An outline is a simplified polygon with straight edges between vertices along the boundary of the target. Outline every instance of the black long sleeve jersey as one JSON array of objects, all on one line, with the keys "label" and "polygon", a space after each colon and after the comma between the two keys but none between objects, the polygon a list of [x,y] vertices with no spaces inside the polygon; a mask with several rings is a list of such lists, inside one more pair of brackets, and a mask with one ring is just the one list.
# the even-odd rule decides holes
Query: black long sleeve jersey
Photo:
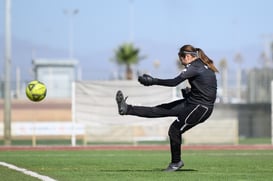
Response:
[{"label": "black long sleeve jersey", "polygon": [[213,106],[214,103],[216,98],[217,88],[217,82],[215,72],[214,72],[203,63],[201,59],[198,58],[189,64],[187,64],[181,73],[176,77],[172,79],[157,79],[157,85],[168,86],[173,87],[171,86],[176,86],[180,83],[187,79],[188,79],[189,83],[191,86],[191,91],[188,98],[187,99],[188,103],[193,104],[199,104],[209,106]]}]

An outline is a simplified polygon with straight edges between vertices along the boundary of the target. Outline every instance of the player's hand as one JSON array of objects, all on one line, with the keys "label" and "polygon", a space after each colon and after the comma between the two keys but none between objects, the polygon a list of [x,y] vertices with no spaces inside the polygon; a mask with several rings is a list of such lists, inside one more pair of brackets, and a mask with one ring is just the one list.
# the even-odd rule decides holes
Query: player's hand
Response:
[{"label": "player's hand", "polygon": [[191,90],[191,88],[187,87],[185,89],[181,89],[182,94],[184,98],[188,98],[190,94]]},{"label": "player's hand", "polygon": [[148,86],[155,85],[157,81],[157,79],[156,79],[151,76],[147,74],[143,74],[143,75],[138,77],[138,81],[145,86]]}]

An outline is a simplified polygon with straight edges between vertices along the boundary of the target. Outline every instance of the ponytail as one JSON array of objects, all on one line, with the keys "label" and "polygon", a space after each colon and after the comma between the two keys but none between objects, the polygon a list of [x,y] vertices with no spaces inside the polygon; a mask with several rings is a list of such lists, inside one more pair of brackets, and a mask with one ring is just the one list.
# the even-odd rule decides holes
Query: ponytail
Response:
[{"label": "ponytail", "polygon": [[213,63],[213,60],[212,60],[205,54],[203,50],[199,48],[195,48],[198,56],[202,61],[202,62],[208,66],[209,68],[215,72],[219,72],[218,70]]},{"label": "ponytail", "polygon": [[214,60],[212,60],[206,55],[202,49],[193,47],[192,45],[185,45],[180,48],[179,55],[191,54],[192,56],[200,58],[204,64],[208,66],[211,70],[215,72],[219,72],[215,66],[214,67],[213,61]]}]

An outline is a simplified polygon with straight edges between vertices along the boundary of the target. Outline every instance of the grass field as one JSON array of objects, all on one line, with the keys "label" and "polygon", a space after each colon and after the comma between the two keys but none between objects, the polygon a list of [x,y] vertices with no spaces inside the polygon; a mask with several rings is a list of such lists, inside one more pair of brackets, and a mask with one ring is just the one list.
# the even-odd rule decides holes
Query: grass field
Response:
[{"label": "grass field", "polygon": [[[188,180],[186,181],[197,180],[229,180],[234,181],[273,180],[273,174],[272,169],[273,167],[273,154],[272,150],[256,150],[248,151],[244,150],[238,151],[207,151],[201,150],[197,151],[187,150],[183,152],[183,158],[185,165],[181,171],[170,173],[162,172],[162,169],[166,167],[170,159],[169,151],[139,151],[133,150],[129,151],[123,150],[103,150],[99,151],[91,150],[73,150],[68,151],[0,151],[0,161],[16,165],[18,167],[24,168],[52,178],[61,181],[88,181],[92,180],[97,181],[104,180],[102,181],[115,180],[120,181],[125,180],[148,181],[152,180],[163,181]],[[0,176],[6,181],[32,181],[37,179],[9,169],[0,165]]]}]

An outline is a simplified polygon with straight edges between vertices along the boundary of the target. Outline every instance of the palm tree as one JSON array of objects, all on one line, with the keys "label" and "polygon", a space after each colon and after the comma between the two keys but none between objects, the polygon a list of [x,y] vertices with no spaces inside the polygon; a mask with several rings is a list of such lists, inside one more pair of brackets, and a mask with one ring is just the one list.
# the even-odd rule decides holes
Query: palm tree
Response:
[{"label": "palm tree", "polygon": [[115,51],[115,55],[114,60],[118,65],[125,65],[126,67],[126,79],[128,80],[132,80],[133,78],[133,71],[131,65],[133,64],[137,64],[140,60],[144,59],[144,57],[139,55],[140,50],[139,49],[134,47],[132,43],[125,43],[118,47],[119,48]]}]

